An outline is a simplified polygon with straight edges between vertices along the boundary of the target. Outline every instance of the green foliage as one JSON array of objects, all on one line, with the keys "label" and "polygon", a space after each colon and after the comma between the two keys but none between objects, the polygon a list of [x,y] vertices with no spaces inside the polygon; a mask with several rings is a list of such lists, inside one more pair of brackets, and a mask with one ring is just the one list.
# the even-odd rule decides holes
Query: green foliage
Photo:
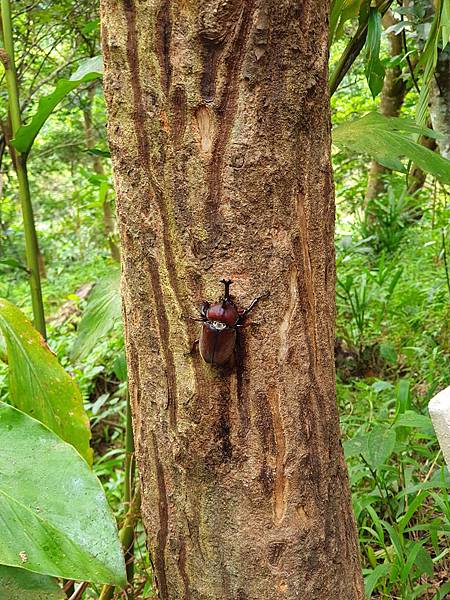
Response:
[{"label": "green foliage", "polygon": [[416,120],[419,125],[425,125],[427,120],[430,85],[437,63],[438,45],[442,35],[442,44],[444,48],[449,40],[448,33],[450,30],[450,0],[437,0],[435,3],[435,12],[430,32],[427,38],[424,49],[420,58],[420,63],[424,69],[419,97],[417,104],[416,115]]},{"label": "green foliage", "polygon": [[365,0],[332,0],[330,10],[330,24],[329,28],[330,32],[330,46],[334,39],[339,37],[342,35],[344,26],[347,21],[358,16],[360,11],[361,5],[366,3]]},{"label": "green foliage", "polygon": [[379,11],[376,7],[371,7],[369,12],[367,38],[366,41],[366,64],[365,73],[369,87],[374,98],[381,92],[383,86],[385,71],[384,67],[379,58],[380,50],[382,28],[381,23],[381,15]]},{"label": "green foliage", "polygon": [[50,94],[41,98],[39,102],[38,108],[30,123],[19,128],[12,143],[19,152],[27,154],[31,149],[35,139],[44,124],[53,112],[56,106],[71,92],[81,85],[102,76],[102,61],[101,57],[94,57],[85,62],[72,76],[69,80],[63,79],[59,80],[54,91]]},{"label": "green foliage", "polygon": [[93,349],[100,339],[107,335],[121,319],[120,278],[120,270],[117,268],[113,268],[108,276],[97,282],[88,302],[87,307],[79,324],[77,337],[75,341],[72,353],[72,360],[78,360],[88,355]]},{"label": "green foliage", "polygon": [[387,168],[406,173],[407,169],[400,159],[405,157],[417,164],[424,171],[431,174],[444,183],[450,185],[450,162],[439,155],[420,145],[411,138],[421,135],[437,138],[439,134],[427,128],[419,127],[403,118],[385,117],[377,113],[369,113],[363,117],[338,126],[333,129],[333,143],[340,147],[344,147],[352,151],[368,155]]},{"label": "green foliage", "polygon": [[0,565],[0,600],[62,600],[66,597],[63,591],[54,578],[33,573],[20,568],[11,567]]},{"label": "green foliage", "polygon": [[43,423],[62,438],[73,445],[89,464],[92,464],[92,451],[89,445],[90,436],[89,421],[85,412],[80,392],[77,384],[61,366],[41,336],[34,328],[30,322],[16,306],[1,298],[0,303],[0,328],[6,342],[6,352],[8,360],[10,403]]},{"label": "green foliage", "polygon": [[[392,387],[373,384],[372,389],[365,384],[365,393],[371,397],[378,396],[385,399],[376,415],[367,417],[360,411],[358,417],[353,416],[352,421],[360,420],[361,424],[343,445],[349,462],[350,476],[354,493],[354,507],[360,531],[361,548],[371,568],[365,570],[366,595],[369,599],[376,588],[386,597],[416,598],[429,587],[423,579],[433,577],[434,570],[448,553],[439,551],[449,530],[450,505],[439,495],[440,489],[443,493],[450,482],[447,471],[432,467],[436,464],[436,441],[429,417],[410,408],[411,396],[407,394],[409,401],[405,402],[404,389],[410,386],[398,386],[396,397],[392,397]],[[439,511],[433,515],[433,504],[439,497]],[[415,535],[420,531],[420,541]]]},{"label": "green foliage", "polygon": [[397,195],[392,187],[389,187],[385,195],[376,197],[368,202],[363,213],[359,227],[362,236],[373,249],[377,253],[385,252],[392,253],[398,249],[408,230],[419,216],[416,202],[410,198],[403,192]]},{"label": "green foliage", "polygon": [[9,527],[4,527],[0,544],[0,563],[25,569],[38,573],[67,578],[120,585],[125,581],[124,565],[115,525],[100,484],[85,462],[72,447],[61,440],[41,423],[10,406],[0,403],[0,443],[2,468],[0,474],[0,514]]}]

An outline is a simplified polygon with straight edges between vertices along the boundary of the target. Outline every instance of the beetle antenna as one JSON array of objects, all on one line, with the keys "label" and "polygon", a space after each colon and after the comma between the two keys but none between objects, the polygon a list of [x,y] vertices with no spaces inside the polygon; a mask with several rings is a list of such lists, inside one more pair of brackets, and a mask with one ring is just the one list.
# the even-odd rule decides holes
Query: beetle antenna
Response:
[{"label": "beetle antenna", "polygon": [[230,297],[230,291],[229,293],[230,285],[234,282],[231,280],[227,280],[223,279],[219,281],[224,284],[225,288],[224,295],[224,300],[228,300]]}]

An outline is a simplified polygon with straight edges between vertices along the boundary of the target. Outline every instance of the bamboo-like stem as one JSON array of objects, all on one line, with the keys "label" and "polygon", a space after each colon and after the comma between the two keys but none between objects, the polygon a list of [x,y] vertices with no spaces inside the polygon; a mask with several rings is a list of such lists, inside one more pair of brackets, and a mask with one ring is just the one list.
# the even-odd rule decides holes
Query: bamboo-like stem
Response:
[{"label": "bamboo-like stem", "polygon": [[[46,334],[45,318],[42,298],[41,283],[39,268],[39,258],[38,243],[31,200],[27,169],[27,155],[13,150],[12,158],[18,181],[20,202],[22,211],[25,242],[26,260],[29,274],[30,292],[35,326],[45,338]],[[5,67],[12,137],[14,138],[21,124],[21,118],[17,77],[15,65],[10,0],[1,0],[1,15],[4,49],[1,57]]]},{"label": "bamboo-like stem", "polygon": [[[139,517],[140,511],[141,497],[140,488],[137,488],[136,492],[130,505],[121,529],[119,535],[124,551],[126,557],[128,552],[134,542],[134,533],[136,524]],[[110,600],[114,594],[115,587],[110,585],[105,585],[99,597],[99,600]],[[129,594],[127,598],[131,598]]]},{"label": "bamboo-like stem", "polygon": [[[121,540],[126,564],[127,580],[130,587],[127,598],[133,600],[132,583],[134,572],[134,550],[135,528],[139,514],[140,506],[140,491],[138,488],[133,496],[134,487],[135,471],[134,440],[132,425],[132,419],[129,395],[127,392],[126,432],[125,437],[125,448],[126,452],[125,461],[124,502],[126,514],[119,536]],[[113,597],[115,586],[104,585],[99,600],[109,600]]]}]

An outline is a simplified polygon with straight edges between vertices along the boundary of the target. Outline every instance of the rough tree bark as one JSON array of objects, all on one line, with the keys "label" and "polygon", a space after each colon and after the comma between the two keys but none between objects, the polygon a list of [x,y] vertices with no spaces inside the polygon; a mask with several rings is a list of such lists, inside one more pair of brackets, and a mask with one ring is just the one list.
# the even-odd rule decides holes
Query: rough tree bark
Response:
[{"label": "rough tree bark", "polygon": [[[123,307],[137,455],[143,494],[142,508],[161,600],[363,599],[356,533],[340,439],[334,381],[334,199],[330,160],[330,123],[327,86],[327,31],[328,3],[311,0],[199,0],[195,2],[101,0],[106,95],[122,245]],[[236,367],[214,368],[187,353],[199,330],[198,324],[181,319],[182,315],[197,313],[200,301],[217,299],[224,275],[235,281],[232,291],[243,306],[267,288],[271,295],[251,315],[252,326],[245,328]]]}]

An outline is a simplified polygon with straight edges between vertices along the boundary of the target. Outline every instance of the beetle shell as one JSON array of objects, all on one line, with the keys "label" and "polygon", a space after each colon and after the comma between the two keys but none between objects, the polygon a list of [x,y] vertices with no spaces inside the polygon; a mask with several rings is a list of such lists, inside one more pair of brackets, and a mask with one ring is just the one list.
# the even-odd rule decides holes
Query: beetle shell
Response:
[{"label": "beetle shell", "polygon": [[239,318],[239,314],[233,302],[225,300],[221,303],[214,304],[209,307],[206,312],[207,319],[210,321],[215,321],[223,323],[231,327],[235,325]]},{"label": "beetle shell", "polygon": [[210,364],[222,365],[228,362],[234,350],[236,342],[236,328],[227,326],[223,321],[207,321],[203,323],[199,344],[199,348],[200,354],[204,361]]}]

